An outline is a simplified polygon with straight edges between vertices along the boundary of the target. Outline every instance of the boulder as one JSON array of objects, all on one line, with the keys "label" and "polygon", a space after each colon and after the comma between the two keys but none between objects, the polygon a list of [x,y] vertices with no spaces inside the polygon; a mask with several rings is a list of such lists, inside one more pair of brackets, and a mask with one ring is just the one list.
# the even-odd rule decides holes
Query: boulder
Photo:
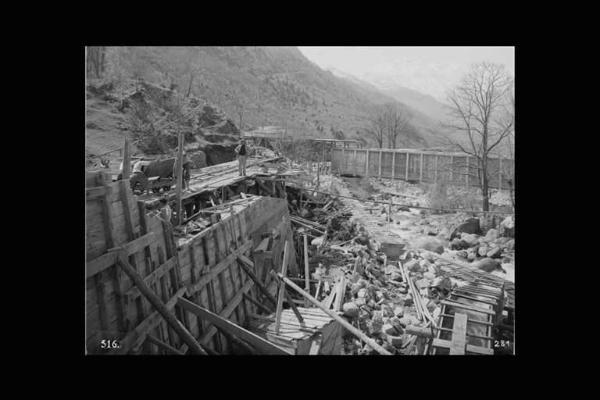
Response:
[{"label": "boulder", "polygon": [[399,318],[403,316],[404,312],[404,308],[401,306],[396,306],[393,311],[394,315]]},{"label": "boulder", "polygon": [[480,260],[473,263],[472,266],[486,272],[498,271],[502,270],[501,263],[497,260],[490,258],[484,258]]},{"label": "boulder", "polygon": [[501,236],[508,237],[514,237],[514,220],[512,216],[508,216],[501,222],[500,227],[500,232]]},{"label": "boulder", "polygon": [[477,252],[478,255],[482,257],[485,257],[487,254],[489,250],[490,249],[486,246],[480,246]]},{"label": "boulder", "polygon": [[419,271],[420,269],[419,261],[415,259],[412,259],[404,264],[404,266],[408,271],[415,272]]},{"label": "boulder", "polygon": [[467,247],[471,247],[475,246],[479,244],[479,238],[477,235],[473,234],[466,233],[462,233],[460,237],[460,239],[466,243]]},{"label": "boulder", "polygon": [[507,250],[512,250],[510,251],[514,250],[514,246],[515,242],[514,239],[512,239],[505,244]]},{"label": "boulder", "polygon": [[473,234],[481,234],[480,222],[478,218],[470,218],[458,226],[451,234],[450,239],[458,236],[458,234],[463,232]]},{"label": "boulder", "polygon": [[424,272],[424,278],[431,280],[435,279],[436,275],[435,274],[430,272],[426,272],[425,274]]},{"label": "boulder", "polygon": [[501,257],[502,249],[499,247],[494,247],[487,253],[487,257],[492,258],[499,258]]},{"label": "boulder", "polygon": [[486,234],[483,240],[487,242],[491,242],[495,241],[498,237],[498,231],[495,229],[490,229]]},{"label": "boulder", "polygon": [[476,254],[473,250],[472,252],[468,252],[467,256],[467,260],[472,262],[473,261],[476,259]]},{"label": "boulder", "polygon": [[349,302],[342,305],[344,306],[342,307],[344,315],[350,318],[354,318],[358,317],[359,313],[359,307],[353,302]]},{"label": "boulder", "polygon": [[433,237],[426,237],[418,239],[415,243],[415,247],[421,249],[432,251],[441,255],[444,251],[444,243],[443,241]]},{"label": "boulder", "polygon": [[398,272],[392,272],[390,275],[390,280],[392,280],[398,282],[402,282],[402,275]]}]

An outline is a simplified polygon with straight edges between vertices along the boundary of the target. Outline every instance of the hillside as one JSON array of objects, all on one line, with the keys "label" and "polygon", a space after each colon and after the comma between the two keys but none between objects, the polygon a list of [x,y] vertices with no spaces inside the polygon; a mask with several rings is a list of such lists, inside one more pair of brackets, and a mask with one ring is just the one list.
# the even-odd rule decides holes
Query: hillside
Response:
[{"label": "hillside", "polygon": [[[182,96],[190,95],[223,111],[227,118],[244,131],[266,125],[277,125],[287,128],[288,134],[294,137],[332,137],[334,131],[342,131],[346,138],[366,138],[362,132],[375,106],[395,100],[373,88],[364,87],[323,70],[306,58],[296,47],[108,47],[106,56],[108,65],[105,79],[119,80],[137,78],[173,89]],[[414,115],[413,122],[418,131],[411,136],[400,139],[399,147],[423,147],[429,145],[439,134],[437,123],[409,105],[399,104]],[[90,130],[86,135],[89,140],[93,140]]]}]

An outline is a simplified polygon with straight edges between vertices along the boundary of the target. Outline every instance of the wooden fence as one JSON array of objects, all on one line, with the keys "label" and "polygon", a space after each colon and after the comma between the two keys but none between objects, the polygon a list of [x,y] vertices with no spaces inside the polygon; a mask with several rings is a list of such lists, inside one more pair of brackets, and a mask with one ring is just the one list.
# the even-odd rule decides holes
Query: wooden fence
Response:
[{"label": "wooden fence", "polygon": [[[187,352],[187,345],[118,265],[118,252],[113,250],[125,251],[129,263],[148,288],[158,296],[168,310],[203,347],[221,353],[229,352],[231,343],[213,324],[182,308],[177,299],[184,297],[224,318],[243,326],[249,322],[250,315],[259,313],[254,302],[260,302],[260,296],[253,283],[238,264],[238,256],[243,255],[253,260],[261,276],[269,275],[263,269],[279,268],[283,243],[291,237],[291,233],[287,203],[284,199],[257,197],[249,200],[246,208],[229,216],[190,239],[176,242],[171,225],[156,217],[147,216],[144,203],[133,198],[128,179],[112,183],[106,174],[99,172],[86,174],[86,349],[88,353],[129,354],[157,354],[169,350],[182,353]],[[269,244],[258,258],[254,256],[253,250],[266,234],[269,238]],[[118,348],[104,349],[102,340],[118,342]]]},{"label": "wooden fence", "polygon": [[[478,177],[478,166],[476,158],[462,153],[450,153],[432,152],[404,149],[332,149],[331,165],[332,173],[347,174],[432,183],[442,180],[454,185],[479,186]],[[509,180],[513,180],[514,172],[514,161],[510,159],[498,158],[488,158],[489,188],[509,189]]]}]

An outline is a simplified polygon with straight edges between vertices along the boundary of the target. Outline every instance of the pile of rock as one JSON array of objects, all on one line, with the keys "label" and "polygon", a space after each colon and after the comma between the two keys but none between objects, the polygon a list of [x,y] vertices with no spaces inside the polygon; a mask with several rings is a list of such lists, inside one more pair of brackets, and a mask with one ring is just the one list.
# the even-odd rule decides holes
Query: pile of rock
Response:
[{"label": "pile of rock", "polygon": [[[352,251],[356,253],[355,265],[347,265],[344,269],[348,283],[345,300],[342,308],[344,316],[352,323],[392,354],[404,355],[422,353],[425,341],[414,334],[415,330],[427,329],[431,324],[419,312],[416,303],[423,304],[435,319],[440,312],[440,301],[447,296],[452,288],[452,282],[440,271],[441,262],[436,261],[429,251],[413,251],[405,253],[401,262],[387,262],[386,256],[378,250],[377,242],[370,238],[366,245],[352,244]],[[377,354],[368,345],[351,335],[345,337],[345,354]],[[417,292],[411,292],[411,286],[405,278],[413,280]],[[421,296],[417,303],[414,296]]]},{"label": "pile of rock", "polygon": [[514,223],[512,217],[507,217],[500,225],[499,229],[489,229],[484,236],[479,228],[479,220],[474,218],[459,226],[451,235],[450,250],[456,250],[455,255],[463,261],[472,262],[474,266],[487,272],[491,272],[497,270],[504,270],[505,264],[511,265],[514,258]]}]

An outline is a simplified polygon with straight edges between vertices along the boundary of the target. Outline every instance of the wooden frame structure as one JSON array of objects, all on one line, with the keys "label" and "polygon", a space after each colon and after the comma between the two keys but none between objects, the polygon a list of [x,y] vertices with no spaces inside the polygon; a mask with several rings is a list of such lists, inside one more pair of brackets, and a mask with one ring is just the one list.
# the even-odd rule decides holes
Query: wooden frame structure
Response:
[{"label": "wooden frame structure", "polygon": [[[107,174],[98,172],[86,174],[86,346],[88,354],[184,354],[189,351],[212,354],[231,352],[233,342],[240,343],[225,328],[216,324],[181,301],[185,299],[217,316],[241,327],[248,323],[250,316],[266,311],[257,306],[260,294],[251,278],[242,270],[239,257],[254,258],[254,273],[267,274],[267,270],[280,261],[279,252],[291,233],[286,200],[267,197],[252,197],[241,212],[232,214],[189,239],[176,240],[170,223],[146,214],[146,204],[142,201],[135,201],[127,180],[110,182]],[[262,242],[265,236],[270,239],[258,259],[253,256],[254,243]],[[103,340],[119,343],[116,348],[102,348]]]},{"label": "wooden frame structure", "polygon": [[[425,182],[433,183],[442,180],[454,185],[477,187],[479,180],[477,172],[477,161],[474,157],[461,153],[455,153],[424,151],[409,149],[355,149],[349,152],[335,147],[332,151],[331,170],[337,173],[391,179],[401,179],[406,181]],[[514,175],[514,161],[509,159],[488,157],[488,169],[490,176],[489,187],[500,190],[509,188],[508,182]]]}]

